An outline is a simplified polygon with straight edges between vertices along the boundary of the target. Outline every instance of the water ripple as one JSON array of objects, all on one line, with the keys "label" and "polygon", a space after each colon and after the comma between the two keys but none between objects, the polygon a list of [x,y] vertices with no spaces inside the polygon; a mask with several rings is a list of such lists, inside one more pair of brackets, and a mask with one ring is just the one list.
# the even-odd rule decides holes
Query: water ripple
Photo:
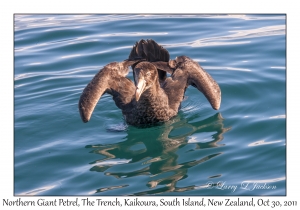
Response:
[{"label": "water ripple", "polygon": [[265,140],[260,140],[249,144],[248,146],[258,146],[272,144],[278,143],[283,141],[281,140],[270,141],[266,142]]},{"label": "water ripple", "polygon": [[286,177],[280,177],[278,178],[269,179],[263,180],[245,180],[244,182],[259,183],[267,183],[278,182],[284,180],[286,180]]},{"label": "water ripple", "polygon": [[[47,77],[51,76],[55,78],[57,78],[54,76],[71,75],[72,77],[75,76],[90,77],[94,76],[95,71],[91,74],[81,75],[76,75],[84,72],[89,72],[92,70],[94,71],[96,68],[97,70],[102,68],[102,66],[85,66],[87,67],[82,67],[64,70],[50,71],[37,72],[33,72],[18,74],[15,75],[14,80],[16,81],[29,78],[44,76],[48,76]],[[45,79],[50,79],[48,78],[47,78]]]},{"label": "water ripple", "polygon": [[205,69],[208,70],[224,70],[239,71],[243,71],[248,72],[252,71],[250,69],[242,68],[233,67],[217,66],[205,66]]},{"label": "water ripple", "polygon": [[[218,46],[225,45],[246,44],[252,42],[250,41],[235,41],[236,40],[243,39],[248,39],[266,36],[283,35],[285,34],[285,25],[278,25],[274,26],[268,26],[254,29],[242,30],[237,30],[229,31],[230,33],[234,33],[224,36],[212,37],[200,39],[190,42],[167,44],[164,46],[167,48],[184,46],[197,47]],[[234,42],[227,42],[231,40],[235,40],[234,41]]]},{"label": "water ripple", "polygon": [[[221,178],[229,183],[236,183],[245,180],[260,183],[278,182],[276,191],[265,193],[272,195],[285,195],[286,140],[285,79],[286,62],[285,15],[159,15],[153,14],[131,15],[63,15],[47,14],[45,15],[15,15],[14,24],[14,57],[14,110],[15,129],[14,136],[15,151],[14,158],[14,183],[16,195],[171,195],[232,195],[227,192],[208,189],[208,181],[217,181]],[[205,63],[204,67],[220,85],[222,92],[222,104],[220,110],[213,110],[204,95],[192,87],[187,88],[185,97],[178,115],[167,122],[154,127],[138,128],[126,124],[119,109],[115,105],[111,96],[105,94],[96,107],[93,119],[88,123],[82,123],[78,111],[78,100],[83,89],[93,76],[108,62],[125,60],[132,46],[138,39],[153,39],[169,50],[172,57],[184,54],[198,62]],[[253,195],[261,195],[260,191],[252,191]],[[128,76],[132,80],[132,70]]]},{"label": "water ripple", "polygon": [[56,187],[56,185],[51,185],[42,187],[26,192],[24,192],[17,195],[24,196],[24,195],[29,196],[38,195],[42,193],[50,190]]},{"label": "water ripple", "polygon": [[233,18],[245,20],[276,20],[285,19],[284,15],[278,16],[280,15],[274,16],[268,16],[262,15],[264,16],[242,15],[175,15],[177,14],[169,15],[160,15],[149,14],[145,15],[42,15],[38,16],[34,15],[15,15],[15,30],[20,30],[36,28],[52,25],[59,27],[65,26],[66,27],[70,27],[70,25],[78,24],[79,23],[84,24],[84,23],[88,24],[102,22],[110,22],[126,20],[150,19],[173,18],[198,18],[229,19]]}]

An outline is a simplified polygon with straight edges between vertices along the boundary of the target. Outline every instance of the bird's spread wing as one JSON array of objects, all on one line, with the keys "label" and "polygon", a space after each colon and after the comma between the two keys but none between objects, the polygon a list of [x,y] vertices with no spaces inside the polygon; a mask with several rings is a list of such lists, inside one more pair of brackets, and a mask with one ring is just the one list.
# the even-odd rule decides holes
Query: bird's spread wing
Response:
[{"label": "bird's spread wing", "polygon": [[[159,61],[168,62],[170,58],[169,53],[169,52],[160,45],[158,45],[155,41],[150,39],[146,41],[142,39],[134,45],[129,56],[128,60],[138,60],[136,59],[145,60],[151,62],[155,62]],[[166,72],[158,68],[158,72],[159,78],[160,83],[164,82],[166,78]],[[133,64],[132,69],[134,69],[135,65],[134,66]]]},{"label": "bird's spread wing", "polygon": [[125,77],[128,73],[128,67],[132,65],[138,61],[124,61],[122,62],[114,62],[107,65],[97,73],[88,85],[84,89],[79,100],[79,110],[81,118],[83,122],[88,122],[90,119],[94,109],[101,96],[105,93],[108,93],[112,95],[115,102],[118,107],[123,110],[128,106],[134,97],[135,91],[136,89],[132,81]]},{"label": "bird's spread wing", "polygon": [[196,62],[189,58],[185,56],[180,56],[175,59],[168,62],[153,62],[154,65],[163,70],[172,74],[171,77],[167,78],[162,87],[168,95],[170,107],[176,110],[179,106],[184,97],[184,93],[188,85],[191,85],[195,87],[204,94],[207,99],[211,105],[213,109],[219,109],[221,101],[221,91],[219,86],[211,76]]}]

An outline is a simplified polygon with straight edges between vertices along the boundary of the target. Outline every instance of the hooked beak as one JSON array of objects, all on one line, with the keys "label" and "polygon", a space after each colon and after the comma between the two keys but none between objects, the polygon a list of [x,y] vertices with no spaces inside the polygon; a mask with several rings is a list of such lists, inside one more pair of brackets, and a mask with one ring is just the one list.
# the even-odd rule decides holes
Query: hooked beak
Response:
[{"label": "hooked beak", "polygon": [[136,92],[135,97],[136,95],[136,101],[137,101],[139,100],[141,95],[144,91],[146,86],[146,81],[144,79],[140,78],[138,81],[138,82],[136,86]]}]

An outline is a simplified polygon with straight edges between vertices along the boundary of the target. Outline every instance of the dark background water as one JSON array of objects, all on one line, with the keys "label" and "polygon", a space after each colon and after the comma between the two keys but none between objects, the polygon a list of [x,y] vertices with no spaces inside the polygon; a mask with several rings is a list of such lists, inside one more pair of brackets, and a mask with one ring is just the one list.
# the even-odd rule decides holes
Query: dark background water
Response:
[{"label": "dark background water", "polygon": [[[14,195],[286,195],[286,16],[282,15],[50,15],[15,15],[14,49]],[[103,66],[113,61],[121,61],[127,58],[133,44],[138,40],[152,38],[168,50],[172,59],[181,55],[186,55],[199,62],[204,69],[218,82],[222,91],[222,101],[220,110],[216,111],[212,109],[204,96],[192,87],[188,88],[179,115],[161,126],[140,129],[125,124],[121,113],[109,95],[104,95],[96,107],[90,122],[86,124],[82,123],[77,108],[78,100],[84,87]],[[128,77],[132,79],[132,71]]]}]

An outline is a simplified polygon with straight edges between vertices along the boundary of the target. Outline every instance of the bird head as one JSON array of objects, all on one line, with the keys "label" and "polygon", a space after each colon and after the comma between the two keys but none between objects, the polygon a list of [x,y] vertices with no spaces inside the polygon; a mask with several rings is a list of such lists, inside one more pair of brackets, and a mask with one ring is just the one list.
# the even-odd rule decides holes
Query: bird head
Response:
[{"label": "bird head", "polygon": [[136,101],[138,101],[143,93],[148,89],[157,83],[158,83],[158,76],[157,69],[154,65],[149,62],[141,62],[137,64],[134,69],[134,73],[135,79],[134,77],[136,88]]}]

